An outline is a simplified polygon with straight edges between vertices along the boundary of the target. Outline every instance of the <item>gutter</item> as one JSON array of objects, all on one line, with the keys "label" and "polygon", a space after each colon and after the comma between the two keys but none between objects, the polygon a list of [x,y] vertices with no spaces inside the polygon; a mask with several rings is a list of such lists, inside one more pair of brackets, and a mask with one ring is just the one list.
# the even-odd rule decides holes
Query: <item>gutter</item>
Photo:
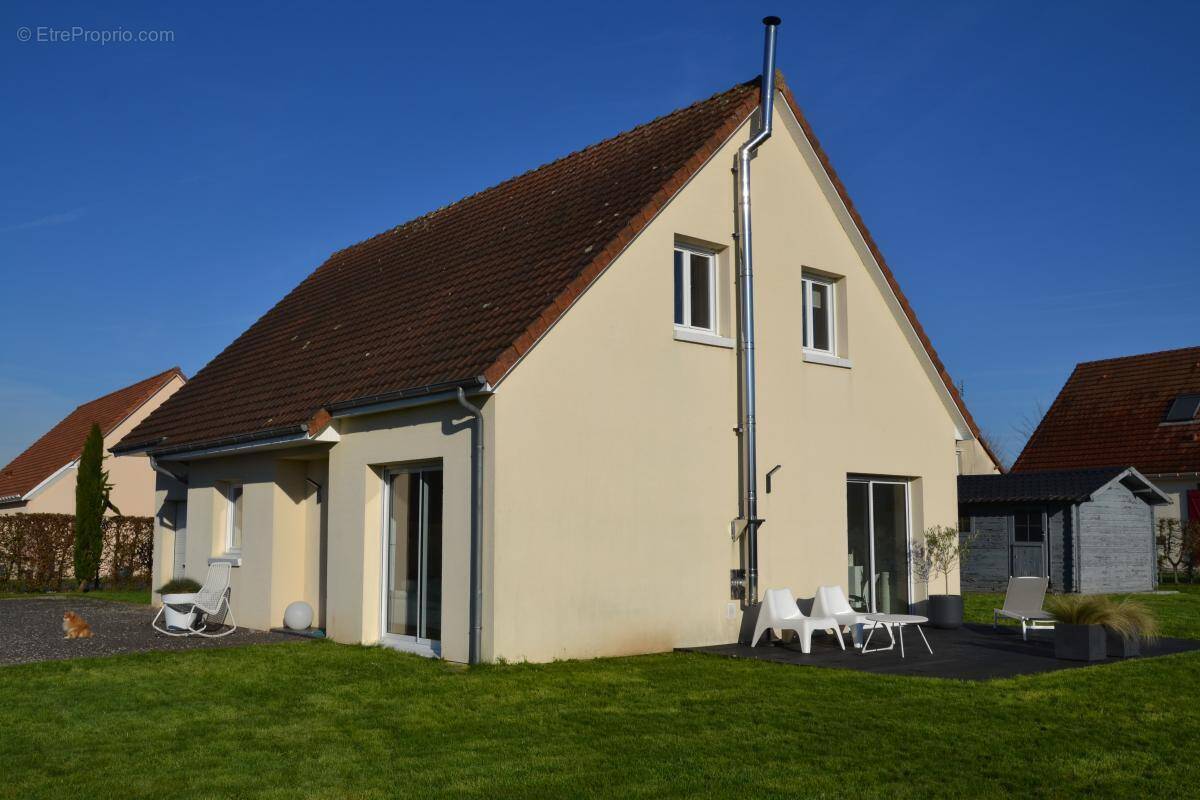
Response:
[{"label": "gutter", "polygon": [[463,390],[473,392],[490,390],[488,382],[482,375],[467,379],[439,383],[338,402],[326,406],[334,418],[374,413],[451,400],[456,400]]},{"label": "gutter", "polygon": [[145,452],[158,456],[197,452],[204,452],[271,439],[287,440],[304,438],[307,434],[307,428],[304,424],[263,430],[251,433],[235,435],[197,442],[192,442],[174,446],[164,444],[166,437],[161,438],[155,442],[113,447],[108,450],[115,455]]}]

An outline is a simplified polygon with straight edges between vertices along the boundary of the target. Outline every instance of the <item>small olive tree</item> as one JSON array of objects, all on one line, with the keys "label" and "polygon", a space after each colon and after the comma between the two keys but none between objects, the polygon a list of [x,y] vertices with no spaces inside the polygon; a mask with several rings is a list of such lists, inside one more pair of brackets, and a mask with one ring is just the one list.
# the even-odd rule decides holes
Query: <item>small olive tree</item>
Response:
[{"label": "small olive tree", "polygon": [[1165,572],[1170,568],[1175,583],[1179,583],[1179,574],[1187,562],[1188,553],[1189,549],[1185,540],[1187,532],[1181,525],[1178,519],[1164,517],[1157,521],[1156,541],[1158,546],[1159,562],[1160,571]]},{"label": "small olive tree", "polygon": [[953,569],[965,560],[975,540],[975,534],[961,534],[956,528],[938,525],[925,530],[923,541],[915,545],[913,552],[913,563],[914,571],[920,580],[928,584],[939,576],[943,576],[945,583],[945,594],[949,596],[949,575]]}]

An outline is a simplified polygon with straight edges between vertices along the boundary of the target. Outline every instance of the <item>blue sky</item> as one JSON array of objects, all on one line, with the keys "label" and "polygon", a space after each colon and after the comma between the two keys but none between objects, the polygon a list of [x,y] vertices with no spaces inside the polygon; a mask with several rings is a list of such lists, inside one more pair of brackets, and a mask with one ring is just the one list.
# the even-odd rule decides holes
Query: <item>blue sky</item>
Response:
[{"label": "blue sky", "polygon": [[[1200,60],[1194,44],[1200,9],[1196,3],[1072,2],[904,3],[626,3],[458,4],[445,13],[434,4],[356,4],[352,13],[328,3],[186,4],[5,3],[0,15],[0,394],[0,464],[7,461],[78,403],[178,363],[191,375],[335,250],[517,173],[753,76],[760,65],[761,15],[781,14],[780,66],[978,420],[1012,457],[1020,450],[1022,420],[1048,405],[1076,361],[1200,344],[1200,154]],[[38,42],[38,28],[173,32],[172,43]],[[23,26],[36,40],[18,41]]]}]

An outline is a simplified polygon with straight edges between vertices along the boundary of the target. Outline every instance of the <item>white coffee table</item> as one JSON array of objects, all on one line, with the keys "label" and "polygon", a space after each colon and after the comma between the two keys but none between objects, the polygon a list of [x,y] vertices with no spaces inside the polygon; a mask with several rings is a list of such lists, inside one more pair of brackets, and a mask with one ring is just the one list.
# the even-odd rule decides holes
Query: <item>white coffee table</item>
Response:
[{"label": "white coffee table", "polygon": [[[894,648],[897,637],[893,632],[893,628],[899,632],[899,638],[901,657],[905,657],[903,634],[903,626],[908,625],[914,625],[917,629],[931,655],[932,650],[920,626],[928,623],[927,617],[917,615],[874,613],[864,615],[867,620],[874,623],[861,650],[861,654],[890,650]],[[887,629],[891,641],[888,647],[878,647],[873,650],[868,649],[869,643],[876,629],[881,626]]]}]

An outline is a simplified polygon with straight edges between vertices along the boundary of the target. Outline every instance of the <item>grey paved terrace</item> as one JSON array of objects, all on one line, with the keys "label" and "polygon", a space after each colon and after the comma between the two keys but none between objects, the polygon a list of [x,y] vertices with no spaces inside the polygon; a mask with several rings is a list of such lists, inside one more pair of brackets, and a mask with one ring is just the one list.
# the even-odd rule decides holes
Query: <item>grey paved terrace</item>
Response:
[{"label": "grey paved terrace", "polygon": [[[150,606],[81,598],[34,598],[0,599],[0,666],[23,663],[152,651],[174,651],[296,641],[296,638],[281,634],[240,629],[230,635],[215,640],[198,637],[170,637],[152,630],[150,623],[157,611]],[[91,625],[93,637],[89,639],[65,640],[62,628],[62,615],[66,610],[76,611]]]},{"label": "grey paved terrace", "polygon": [[[1091,663],[1061,660],[1054,656],[1053,633],[1048,631],[1031,632],[1027,642],[1023,641],[1018,630],[1011,626],[1002,626],[996,631],[989,625],[968,624],[957,630],[938,630],[926,625],[922,627],[933,650],[930,654],[917,631],[907,626],[904,631],[905,657],[901,657],[898,645],[894,650],[875,652],[874,647],[888,644],[886,633],[879,630],[871,641],[872,652],[864,654],[853,648],[850,636],[844,633],[846,651],[842,652],[833,636],[825,633],[814,633],[811,654],[804,655],[797,641],[765,643],[753,648],[743,643],[678,649],[685,651],[735,658],[746,658],[803,666],[847,669],[884,674],[974,680],[985,680],[1119,662],[1116,658]],[[1163,638],[1152,646],[1143,645],[1141,659],[1200,649],[1200,640]]]}]

